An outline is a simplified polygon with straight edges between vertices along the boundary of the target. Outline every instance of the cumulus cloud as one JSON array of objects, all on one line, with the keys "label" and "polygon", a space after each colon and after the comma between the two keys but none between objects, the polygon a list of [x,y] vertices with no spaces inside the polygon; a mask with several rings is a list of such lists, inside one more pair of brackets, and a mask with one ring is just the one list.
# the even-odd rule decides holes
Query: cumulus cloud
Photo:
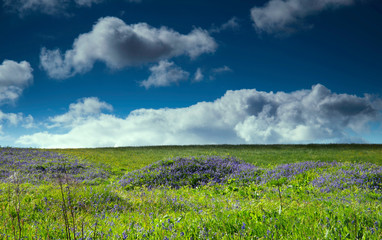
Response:
[{"label": "cumulus cloud", "polygon": [[0,141],[2,140],[3,141],[10,142],[14,141],[14,138],[9,135],[9,133],[14,131],[6,131],[10,129],[7,128],[15,128],[20,126],[26,129],[30,129],[35,127],[34,118],[30,115],[25,116],[23,113],[6,113],[1,110],[0,111]]},{"label": "cumulus cloud", "polygon": [[5,121],[12,125],[16,125],[20,123],[19,122],[23,121],[24,118],[22,114],[21,113],[17,114],[13,113],[5,113],[0,110],[0,122],[4,122]]},{"label": "cumulus cloud", "polygon": [[181,81],[187,80],[189,76],[189,73],[183,70],[179,67],[174,64],[174,62],[170,62],[166,60],[163,60],[158,63],[158,65],[153,66],[150,68],[151,74],[148,79],[141,82],[141,86],[143,86],[147,89],[151,87],[158,87],[169,86],[173,84],[177,84]]},{"label": "cumulus cloud", "polygon": [[303,25],[303,19],[311,15],[317,14],[322,11],[329,9],[338,8],[338,7],[352,5],[356,0],[312,0],[308,1],[304,0],[271,0],[261,7],[255,7],[251,9],[251,17],[258,32],[275,33],[290,33],[294,31],[299,27]]},{"label": "cumulus cloud", "polygon": [[195,82],[199,82],[203,80],[204,76],[201,69],[199,68],[198,67],[194,75],[194,80]]},{"label": "cumulus cloud", "polygon": [[3,126],[4,124],[12,126],[16,126],[21,125],[23,126],[21,127],[28,128],[26,129],[35,127],[34,120],[32,116],[31,115],[25,116],[21,113],[4,113],[4,112],[0,110],[0,133],[3,134]]},{"label": "cumulus cloud", "polygon": [[33,80],[32,69],[29,63],[25,61],[18,63],[14,61],[10,60],[4,60],[0,67],[0,104],[8,103],[12,103],[19,98],[25,88],[31,84]]},{"label": "cumulus cloud", "polygon": [[323,142],[347,142],[352,141],[348,131],[359,133],[367,129],[369,123],[378,120],[382,109],[376,103],[381,99],[372,100],[369,96],[359,97],[354,95],[333,93],[325,87],[319,84],[309,89],[288,93],[282,92],[263,92],[252,89],[229,91],[222,97],[212,102],[201,102],[186,108],[166,109],[140,109],[133,111],[125,118],[121,118],[108,114],[100,114],[96,117],[89,117],[71,126],[68,132],[61,134],[53,133],[46,131],[20,137],[17,142],[22,145],[44,147],[91,147],[110,146],[187,144],[256,143],[260,144],[271,143],[300,143]]},{"label": "cumulus cloud", "polygon": [[206,30],[198,28],[193,29],[190,33],[184,35],[166,27],[155,28],[145,23],[127,25],[120,19],[113,17],[100,18],[91,31],[80,35],[73,43],[73,48],[63,53],[58,49],[50,50],[43,48],[40,55],[41,66],[48,74],[51,78],[62,79],[67,78],[79,73],[84,73],[90,71],[96,61],[104,62],[110,69],[120,69],[124,67],[138,65],[163,60],[182,55],[186,55],[193,59],[204,53],[213,53],[217,47],[216,43]]},{"label": "cumulus cloud", "polygon": [[221,26],[215,27],[217,26],[213,26],[210,30],[211,33],[219,33],[226,30],[235,30],[239,28],[240,26],[239,21],[237,17],[232,17],[232,18],[225,23],[224,22]]},{"label": "cumulus cloud", "polygon": [[49,118],[49,121],[54,124],[48,125],[49,128],[56,127],[72,127],[80,123],[85,120],[99,116],[103,110],[112,111],[113,107],[109,104],[105,102],[100,101],[97,97],[90,97],[88,98],[84,98],[79,100],[75,103],[70,104],[68,112],[64,114]]}]

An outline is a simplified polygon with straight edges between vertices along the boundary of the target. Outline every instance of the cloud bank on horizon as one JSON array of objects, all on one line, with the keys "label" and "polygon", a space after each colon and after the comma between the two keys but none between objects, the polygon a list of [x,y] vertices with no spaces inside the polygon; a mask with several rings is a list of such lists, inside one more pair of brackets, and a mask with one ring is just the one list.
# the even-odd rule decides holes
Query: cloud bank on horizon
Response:
[{"label": "cloud bank on horizon", "polygon": [[253,89],[246,89],[234,91],[227,91],[225,95],[212,102],[201,102],[185,108],[145,109],[140,109],[133,111],[124,119],[110,114],[102,113],[102,109],[111,110],[112,106],[95,98],[86,98],[70,105],[69,111],[62,115],[53,117],[48,120],[54,124],[64,123],[69,128],[66,133],[57,134],[44,131],[29,135],[21,136],[16,142],[21,145],[48,148],[99,147],[110,146],[165,145],[208,144],[225,144],[229,143],[242,144],[322,143],[363,142],[361,138],[354,137],[351,133],[367,131],[369,124],[381,119],[382,100],[368,95],[362,97],[346,94],[339,94],[333,93],[322,85],[318,84],[307,90],[299,90],[291,93],[279,92],[264,92]]}]

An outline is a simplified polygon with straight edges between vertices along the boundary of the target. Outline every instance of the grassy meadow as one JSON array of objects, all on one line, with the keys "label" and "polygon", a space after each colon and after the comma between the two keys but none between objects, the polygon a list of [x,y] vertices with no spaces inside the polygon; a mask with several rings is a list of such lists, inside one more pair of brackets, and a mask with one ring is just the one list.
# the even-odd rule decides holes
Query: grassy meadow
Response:
[{"label": "grassy meadow", "polygon": [[179,146],[72,149],[55,149],[51,150],[0,148],[0,239],[295,239],[382,239],[382,145],[231,145]]}]

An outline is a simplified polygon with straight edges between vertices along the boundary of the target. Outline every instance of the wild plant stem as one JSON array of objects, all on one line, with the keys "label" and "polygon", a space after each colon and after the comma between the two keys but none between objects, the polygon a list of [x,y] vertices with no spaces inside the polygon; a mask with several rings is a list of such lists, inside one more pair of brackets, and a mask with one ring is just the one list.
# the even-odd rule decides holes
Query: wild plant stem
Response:
[{"label": "wild plant stem", "polygon": [[84,239],[84,219],[82,218],[81,228],[82,236],[81,238]]},{"label": "wild plant stem", "polygon": [[70,188],[68,178],[66,174],[66,172],[65,171],[66,178],[67,188],[68,202],[68,206],[70,210],[71,215],[73,224],[73,234],[74,240],[76,240],[76,227],[75,214],[74,209],[72,205],[72,200]]},{"label": "wild plant stem", "polygon": [[[19,239],[21,239],[22,231],[21,221],[20,212],[21,204],[20,197],[21,193],[20,186],[20,180],[18,176],[18,174],[14,174],[15,178],[16,190],[15,188],[16,196],[16,200],[17,200],[15,208],[16,208],[17,219],[18,223],[19,235]],[[18,160],[19,162],[21,161],[19,160]]]},{"label": "wild plant stem", "polygon": [[354,239],[357,240],[358,239],[357,234],[357,218],[355,214],[354,218],[355,216],[355,222],[354,220],[355,226],[355,235]]},{"label": "wild plant stem", "polygon": [[16,211],[18,223],[19,233],[19,239],[21,239],[22,229],[21,225],[20,210],[21,205],[20,200],[20,188],[18,180],[17,179],[16,192],[17,201],[16,206]]},{"label": "wild plant stem", "polygon": [[96,233],[98,221],[98,218],[95,223],[95,227],[93,235],[93,238],[96,239]]},{"label": "wild plant stem", "polygon": [[72,239],[71,238],[70,233],[70,227],[67,216],[67,210],[65,202],[65,199],[62,181],[61,176],[59,179],[59,183],[62,199],[62,206],[63,216],[65,223],[66,236],[68,240]]},{"label": "wild plant stem", "polygon": [[8,213],[11,220],[13,233],[14,239],[16,239],[16,231],[14,225],[14,219],[13,215],[11,211],[11,205],[10,207],[12,198],[11,196],[12,194],[11,188],[11,184],[9,181],[8,190]]},{"label": "wild plant stem", "polygon": [[282,203],[282,198],[281,194],[280,185],[278,185],[278,190],[280,203],[280,207],[281,213],[283,208]]}]

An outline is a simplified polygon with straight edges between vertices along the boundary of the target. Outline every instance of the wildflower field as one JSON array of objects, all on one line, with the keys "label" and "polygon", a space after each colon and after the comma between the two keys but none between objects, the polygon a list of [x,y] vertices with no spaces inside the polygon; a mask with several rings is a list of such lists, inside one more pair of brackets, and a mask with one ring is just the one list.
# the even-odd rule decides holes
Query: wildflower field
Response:
[{"label": "wildflower field", "polygon": [[375,145],[214,145],[208,146],[178,146],[48,150],[34,149],[0,148],[0,239],[201,239],[382,239],[382,145]]}]

